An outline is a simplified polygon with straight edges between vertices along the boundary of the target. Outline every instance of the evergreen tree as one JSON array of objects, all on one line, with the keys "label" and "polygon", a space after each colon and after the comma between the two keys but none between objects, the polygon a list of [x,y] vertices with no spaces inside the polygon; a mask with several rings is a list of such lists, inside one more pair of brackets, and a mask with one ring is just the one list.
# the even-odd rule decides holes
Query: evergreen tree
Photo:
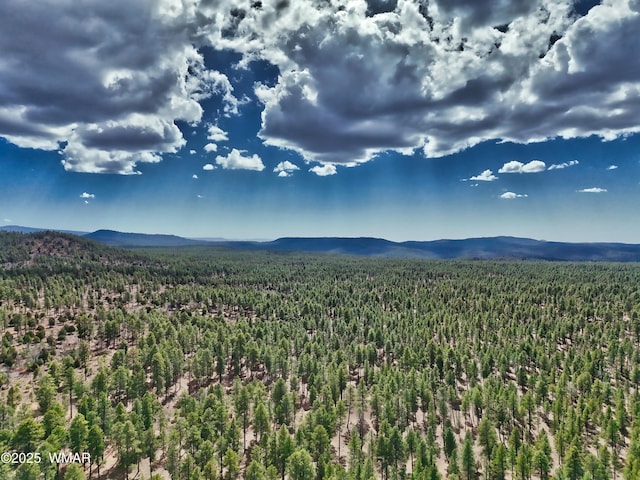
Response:
[{"label": "evergreen tree", "polygon": [[475,459],[473,451],[473,440],[471,434],[468,432],[466,433],[462,449],[461,460],[462,474],[463,472],[465,480],[472,480],[475,476]]},{"label": "evergreen tree", "polygon": [[286,468],[288,476],[292,480],[314,480],[315,472],[311,456],[307,450],[301,448],[293,452],[288,459]]}]

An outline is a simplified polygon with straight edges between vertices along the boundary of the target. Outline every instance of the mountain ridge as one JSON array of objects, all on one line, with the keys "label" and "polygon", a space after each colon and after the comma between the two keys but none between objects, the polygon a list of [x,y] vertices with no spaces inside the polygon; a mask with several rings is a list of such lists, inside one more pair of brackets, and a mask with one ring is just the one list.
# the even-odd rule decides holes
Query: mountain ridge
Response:
[{"label": "mountain ridge", "polygon": [[[252,241],[191,239],[175,235],[130,233],[103,229],[78,236],[111,246],[124,248],[165,247],[174,248],[202,246],[213,246],[237,249],[277,251],[289,251],[391,258],[452,259],[500,259],[566,261],[597,261],[640,262],[640,244],[631,244],[619,242],[557,242],[510,236],[478,237],[463,239],[444,239],[428,241],[413,241],[397,242],[375,237],[283,237],[270,241]],[[26,227],[8,226],[13,229],[18,228],[33,232],[45,230]],[[8,227],[0,227],[1,231]]]}]

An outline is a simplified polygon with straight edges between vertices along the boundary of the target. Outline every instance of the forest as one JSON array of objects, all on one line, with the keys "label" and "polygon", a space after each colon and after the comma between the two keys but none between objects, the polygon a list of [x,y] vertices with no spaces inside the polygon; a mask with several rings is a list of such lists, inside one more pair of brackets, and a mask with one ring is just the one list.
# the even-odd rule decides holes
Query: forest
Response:
[{"label": "forest", "polygon": [[[230,250],[212,247],[120,250],[70,235],[47,232],[29,235],[0,232],[0,449],[0,479],[339,480],[550,480],[640,480],[640,264],[546,262],[376,259],[347,256]],[[62,452],[81,461],[54,462],[49,455]]]}]

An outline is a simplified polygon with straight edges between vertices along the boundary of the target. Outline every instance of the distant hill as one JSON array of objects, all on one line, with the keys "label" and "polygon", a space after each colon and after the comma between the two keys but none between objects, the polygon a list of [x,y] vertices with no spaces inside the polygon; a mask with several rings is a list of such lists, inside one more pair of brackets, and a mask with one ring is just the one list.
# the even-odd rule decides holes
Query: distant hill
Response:
[{"label": "distant hill", "polygon": [[640,245],[616,243],[576,243],[550,242],[514,237],[489,237],[457,240],[450,240],[394,242],[375,238],[283,238],[255,245],[253,248],[333,253],[396,258],[454,259],[534,259],[556,261],[617,261],[621,262],[640,261]]},{"label": "distant hill", "polygon": [[[82,236],[111,247],[157,247],[174,248],[196,246],[213,246],[237,249],[277,251],[291,251],[396,258],[449,259],[522,259],[560,261],[595,261],[640,262],[640,244],[609,243],[579,243],[551,242],[508,236],[451,240],[392,242],[384,239],[365,237],[355,238],[325,237],[307,238],[287,237],[265,242],[249,241],[235,241],[200,239],[190,239],[173,235],[128,233],[109,230],[99,230]],[[15,227],[29,231],[29,227]]]},{"label": "distant hill", "polygon": [[212,244],[205,240],[194,240],[172,235],[154,234],[127,233],[110,230],[98,230],[83,236],[107,245],[121,247],[177,247],[203,245]]},{"label": "distant hill", "polygon": [[37,264],[54,259],[63,260],[67,259],[100,263],[105,264],[115,264],[128,263],[140,260],[136,254],[127,250],[113,248],[87,238],[71,234],[53,231],[35,231],[31,233],[23,233],[12,231],[0,231],[0,266],[12,267]]},{"label": "distant hill", "polygon": [[45,231],[54,231],[58,232],[67,233],[79,236],[85,236],[88,232],[70,230],[41,228],[20,226],[18,225],[6,225],[4,226],[0,226],[0,231],[14,232],[23,233],[33,233]]}]

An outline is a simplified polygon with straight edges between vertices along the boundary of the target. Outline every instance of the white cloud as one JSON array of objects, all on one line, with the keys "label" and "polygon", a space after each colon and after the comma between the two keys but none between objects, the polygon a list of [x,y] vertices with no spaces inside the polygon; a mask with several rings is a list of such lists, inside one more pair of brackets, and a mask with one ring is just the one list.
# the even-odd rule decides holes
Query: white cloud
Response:
[{"label": "white cloud", "polygon": [[190,151],[189,149],[189,154],[191,155],[195,155],[197,153],[196,150],[191,149]]},{"label": "white cloud", "polygon": [[404,153],[420,149],[429,157],[444,156],[491,139],[527,143],[559,137],[570,138],[596,135],[608,139],[640,130],[640,60],[630,39],[640,28],[640,6],[636,0],[612,0],[580,13],[575,0],[541,0],[500,2],[386,1],[319,2],[314,0],[299,0],[285,3],[262,2],[261,8],[211,7],[205,15],[215,27],[209,33],[210,45],[221,45],[244,53],[243,66],[258,58],[268,60],[280,70],[275,86],[256,85],[256,93],[264,106],[260,135],[268,144],[297,151],[308,161],[350,165],[369,160],[383,150],[394,150]]},{"label": "white cloud", "polygon": [[613,165],[608,166],[606,170],[614,170],[620,168],[616,165],[611,164]]},{"label": "white cloud", "polygon": [[298,166],[289,161],[281,161],[273,170],[273,172],[278,173],[278,177],[288,177],[292,175],[294,171],[300,170]]},{"label": "white cloud", "polygon": [[260,157],[256,153],[249,157],[243,155],[244,152],[242,152],[234,148],[227,156],[216,156],[216,163],[224,169],[239,170],[245,170],[262,171],[265,167]]},{"label": "white cloud", "polygon": [[[607,0],[582,13],[575,0],[524,0],[498,2],[389,0],[251,2],[247,0],[226,1],[112,0],[106,9],[103,0],[85,0],[80,10],[73,0],[22,1],[6,0],[0,3],[0,18],[8,18],[0,32],[3,53],[0,72],[0,136],[17,145],[62,152],[64,169],[75,171],[134,174],[138,163],[160,161],[164,153],[175,153],[186,144],[176,121],[197,125],[203,118],[202,99],[217,95],[222,107],[207,118],[234,115],[242,104],[234,95],[234,87],[226,74],[204,67],[204,47],[240,52],[239,68],[250,68],[252,60],[266,60],[280,72],[275,84],[257,84],[254,89],[263,106],[260,135],[267,144],[298,151],[307,162],[352,165],[369,160],[386,149],[408,154],[420,149],[428,157],[445,156],[491,139],[527,143],[549,139],[597,136],[608,140],[640,131],[640,58],[632,41],[640,30],[640,3],[636,0]],[[217,130],[210,135],[227,136]]]},{"label": "white cloud", "polygon": [[216,167],[214,165],[210,164],[206,164],[204,165],[203,165],[202,169],[206,171],[210,171],[215,169]]},{"label": "white cloud", "polygon": [[88,200],[84,200],[84,204],[87,205],[89,204],[89,201]]},{"label": "white cloud", "polygon": [[592,188],[587,188],[579,190],[577,191],[580,193],[603,193],[607,192],[607,189],[602,188],[598,187],[590,187]]},{"label": "white cloud", "polygon": [[205,196],[201,194],[197,194],[197,198],[200,199],[206,198],[205,197]]},{"label": "white cloud", "polygon": [[192,177],[192,179],[197,179],[199,178],[197,174],[193,174]]},{"label": "white cloud", "polygon": [[207,152],[216,152],[217,150],[217,144],[213,143],[209,143],[204,146],[204,150]]},{"label": "white cloud", "polygon": [[500,196],[501,199],[508,199],[525,198],[529,196],[526,194],[519,194],[512,192],[508,191],[510,192],[506,192],[501,195]]},{"label": "white cloud", "polygon": [[337,172],[335,165],[331,164],[325,164],[321,166],[318,165],[313,167],[309,169],[309,171],[314,173],[319,176],[328,176],[336,174]]},{"label": "white cloud", "polygon": [[564,162],[560,164],[552,164],[552,165],[548,167],[548,170],[562,169],[580,164],[578,160],[572,160],[568,162]]},{"label": "white cloud", "polygon": [[546,164],[539,160],[533,160],[525,164],[521,162],[513,160],[506,163],[499,169],[498,173],[536,173],[544,171],[546,168]]},{"label": "white cloud", "polygon": [[493,174],[492,170],[487,169],[478,175],[474,176],[473,176],[468,180],[475,181],[493,181],[499,178]]},{"label": "white cloud", "polygon": [[207,138],[213,142],[220,142],[228,140],[228,134],[216,125],[208,125],[208,133]]},{"label": "white cloud", "polygon": [[83,192],[80,196],[80,198],[87,199],[93,199],[95,198],[95,194],[90,193],[86,192]]},{"label": "white cloud", "polygon": [[0,136],[21,147],[31,147],[62,152],[64,169],[77,172],[135,174],[137,163],[161,161],[163,153],[175,153],[186,143],[175,121],[198,124],[203,112],[200,101],[211,96],[220,96],[225,112],[230,113],[237,109],[232,87],[224,74],[206,68],[197,38],[197,10],[193,2],[171,2],[167,0],[111,0],[107,8],[102,0],[85,0],[80,9],[74,0],[48,0],[44,2],[24,2],[17,0],[0,1],[0,18],[7,19],[0,29],[0,43],[3,52],[0,74]]},{"label": "white cloud", "polygon": [[13,221],[9,218],[5,218],[2,220],[6,223],[10,223]]}]

